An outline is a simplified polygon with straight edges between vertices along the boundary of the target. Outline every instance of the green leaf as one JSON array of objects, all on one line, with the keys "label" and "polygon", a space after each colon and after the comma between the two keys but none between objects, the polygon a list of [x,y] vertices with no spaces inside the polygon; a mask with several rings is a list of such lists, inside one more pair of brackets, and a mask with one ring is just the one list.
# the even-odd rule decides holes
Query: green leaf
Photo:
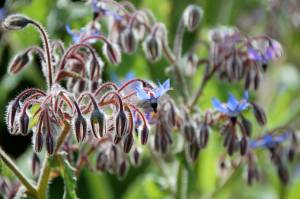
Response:
[{"label": "green leaf", "polygon": [[77,179],[76,179],[74,170],[75,170],[69,163],[65,157],[59,156],[60,167],[60,171],[62,176],[64,180],[65,188],[65,190],[63,198],[66,199],[76,199],[78,198],[76,192],[76,185]]}]

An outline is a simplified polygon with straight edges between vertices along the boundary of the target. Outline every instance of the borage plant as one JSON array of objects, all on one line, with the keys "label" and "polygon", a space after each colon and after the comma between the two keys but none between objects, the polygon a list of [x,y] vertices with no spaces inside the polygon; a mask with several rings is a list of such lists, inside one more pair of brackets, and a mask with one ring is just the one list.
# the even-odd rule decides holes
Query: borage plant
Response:
[{"label": "borage plant", "polygon": [[[286,184],[290,180],[286,164],[287,160],[293,160],[298,148],[298,139],[296,133],[290,128],[286,126],[270,130],[258,138],[252,138],[252,123],[245,112],[251,109],[258,125],[263,126],[267,125],[267,117],[263,109],[249,98],[249,88],[258,89],[263,75],[267,70],[269,63],[283,55],[280,43],[265,35],[252,37],[243,34],[236,29],[222,27],[212,30],[210,41],[202,40],[196,41],[187,53],[182,53],[183,36],[185,31],[195,31],[203,17],[203,11],[198,5],[190,5],[185,9],[179,22],[172,50],[169,45],[167,29],[163,23],[157,21],[149,10],[138,9],[128,2],[119,3],[111,0],[93,0],[91,4],[93,11],[93,20],[79,31],[72,30],[67,24],[66,29],[73,42],[66,50],[63,40],[50,40],[43,26],[31,18],[17,14],[8,16],[3,22],[3,28],[7,30],[16,30],[31,26],[39,31],[44,47],[32,46],[19,53],[11,62],[8,70],[9,74],[17,74],[30,63],[33,54],[38,54],[47,85],[47,90],[29,88],[20,93],[7,107],[7,125],[10,133],[16,135],[31,136],[34,149],[32,163],[33,173],[37,178],[36,182],[27,178],[12,160],[0,149],[2,162],[17,176],[19,182],[11,182],[1,177],[2,192],[8,196],[23,194],[39,199],[47,198],[47,187],[53,176],[61,175],[65,182],[65,198],[76,198],[76,179],[83,167],[115,174],[124,179],[130,164],[138,166],[141,162],[142,145],[148,144],[154,159],[160,168],[166,154],[179,158],[184,166],[179,166],[178,176],[182,169],[190,170],[199,153],[209,144],[209,138],[212,131],[220,132],[226,152],[222,157],[221,168],[234,172],[241,165],[245,165],[249,185],[260,178],[256,153],[258,148],[266,148],[270,152],[271,161],[277,169],[280,180]],[[156,62],[164,56],[170,65],[166,73],[172,77],[173,90],[168,79],[162,83],[156,83],[134,77],[122,83],[103,82],[104,61],[92,45],[97,42],[102,42],[102,53],[110,64],[117,65],[121,63],[121,52],[133,55],[141,42],[147,59],[151,62]],[[245,85],[244,97],[239,100],[230,93],[227,103],[214,98],[212,102],[212,109],[200,110],[196,107],[206,85],[216,75],[221,79],[231,82],[243,81]],[[192,78],[201,64],[205,67],[202,79],[197,90],[192,92],[187,79]],[[202,45],[209,56],[199,58],[197,51]],[[101,29],[100,23],[108,19],[107,33]],[[173,195],[176,189],[170,184],[168,188]],[[174,93],[175,99],[168,95],[169,91]],[[42,166],[39,159],[44,158]],[[169,147],[176,144],[176,149]],[[45,155],[40,153],[45,148]],[[228,165],[225,160],[231,160]]]}]

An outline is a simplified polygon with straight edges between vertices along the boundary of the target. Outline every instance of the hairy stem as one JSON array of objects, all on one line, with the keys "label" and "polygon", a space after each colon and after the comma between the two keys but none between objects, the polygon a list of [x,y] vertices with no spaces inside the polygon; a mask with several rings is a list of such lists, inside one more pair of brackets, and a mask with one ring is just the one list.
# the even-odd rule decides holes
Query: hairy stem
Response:
[{"label": "hairy stem", "polygon": [[51,88],[53,83],[52,74],[52,61],[51,48],[49,39],[46,32],[42,26],[37,22],[33,20],[31,20],[31,24],[37,28],[40,33],[43,40],[44,49],[46,53],[46,62],[48,69],[48,78],[49,88]]},{"label": "hairy stem", "polygon": [[[38,199],[46,199],[47,197],[47,190],[50,176],[51,170],[51,169],[48,163],[49,161],[49,155],[46,155],[44,159],[43,165],[41,169],[41,173],[38,182],[37,189]],[[57,144],[55,149],[54,151],[54,155],[56,155],[58,153],[61,146],[63,144],[66,137],[69,131],[70,127],[70,125],[66,123],[63,129],[58,138]]]},{"label": "hairy stem", "polygon": [[36,187],[31,183],[29,179],[25,176],[13,161],[2,149],[0,146],[0,156],[3,162],[16,176],[24,186],[26,189],[27,194],[31,196],[36,197],[37,195]]}]

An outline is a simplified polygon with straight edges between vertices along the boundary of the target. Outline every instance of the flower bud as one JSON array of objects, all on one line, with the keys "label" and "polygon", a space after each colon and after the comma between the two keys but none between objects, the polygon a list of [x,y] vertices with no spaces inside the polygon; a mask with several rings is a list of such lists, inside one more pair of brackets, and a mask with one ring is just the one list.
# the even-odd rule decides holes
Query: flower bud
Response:
[{"label": "flower bud", "polygon": [[196,71],[198,64],[199,58],[196,53],[189,53],[183,58],[185,58],[185,62],[186,66],[185,67],[185,71],[186,75],[190,76],[194,75],[194,74]]},{"label": "flower bud", "polygon": [[73,123],[75,134],[77,141],[77,142],[81,142],[85,139],[87,131],[87,123],[84,117],[80,114],[78,114]]},{"label": "flower bud", "polygon": [[131,161],[134,167],[135,166],[139,166],[141,162],[140,154],[138,150],[136,149],[135,148],[131,156]]},{"label": "flower bud", "polygon": [[2,24],[3,28],[10,30],[16,30],[21,29],[27,26],[31,21],[26,17],[22,15],[16,14],[12,14],[14,15],[9,15],[9,16],[5,18]]},{"label": "flower bud", "polygon": [[241,129],[243,132],[245,134],[250,137],[252,133],[252,126],[251,122],[242,116],[241,125]]},{"label": "flower bud", "polygon": [[116,127],[115,125],[116,131],[116,135],[121,137],[124,136],[127,130],[127,117],[125,112],[121,110],[122,111],[119,111],[116,117]]},{"label": "flower bud", "polygon": [[105,117],[104,113],[97,108],[98,109],[94,109],[94,110],[91,114],[90,120],[92,129],[92,131],[95,137],[98,138],[103,136],[105,132]]},{"label": "flower bud", "polygon": [[96,169],[99,170],[104,171],[106,170],[108,158],[106,154],[104,154],[106,153],[102,151],[97,155],[96,164]]},{"label": "flower bud", "polygon": [[126,28],[121,34],[121,42],[122,48],[124,51],[125,52],[131,54],[135,52],[136,51],[137,43],[136,36],[134,30],[131,28]]},{"label": "flower bud", "polygon": [[281,164],[277,166],[277,172],[281,182],[284,184],[288,184],[289,180],[289,174],[286,167],[283,165]]},{"label": "flower bud", "polygon": [[41,152],[43,145],[43,136],[41,132],[37,132],[35,135],[34,148],[36,152]]},{"label": "flower bud", "polygon": [[162,48],[161,41],[156,37],[149,35],[144,42],[143,47],[146,57],[150,62],[155,62],[159,60],[161,56],[162,52]]},{"label": "flower bud", "polygon": [[134,139],[132,134],[130,133],[129,133],[125,136],[123,144],[123,152],[125,153],[129,153],[133,145]]},{"label": "flower bud", "polygon": [[26,110],[25,112],[24,110],[20,116],[19,120],[20,132],[23,136],[26,136],[28,133],[29,121],[29,117],[27,113],[26,114]]},{"label": "flower bud", "polygon": [[49,155],[53,154],[54,150],[54,142],[53,137],[51,133],[47,133],[46,136],[46,147],[48,154],[51,154]]},{"label": "flower bud", "polygon": [[115,44],[111,43],[105,43],[103,47],[103,51],[108,60],[113,64],[116,65],[120,64],[121,60],[121,55],[119,47]]},{"label": "flower bud", "polygon": [[7,108],[7,113],[6,120],[9,132],[9,133],[14,134],[16,134],[16,127],[15,122],[17,113],[19,109],[19,103],[15,100],[10,102]]},{"label": "flower bud", "polygon": [[188,155],[192,161],[195,161],[197,158],[200,151],[200,150],[197,145],[198,144],[193,143],[191,144],[189,144],[188,147]]},{"label": "flower bud", "polygon": [[246,154],[248,145],[247,137],[243,136],[240,142],[240,154],[243,156]]},{"label": "flower bud", "polygon": [[199,137],[199,143],[198,143],[201,148],[205,148],[207,145],[209,137],[209,132],[207,124],[202,124],[200,128]]},{"label": "flower bud", "polygon": [[119,166],[118,171],[118,176],[122,179],[126,176],[128,169],[128,164],[126,160],[124,160],[124,162],[123,160]]},{"label": "flower bud", "polygon": [[33,176],[36,176],[34,177],[38,176],[39,171],[41,166],[41,163],[39,158],[37,154],[35,153],[33,153],[32,160],[31,168]]},{"label": "flower bud", "polygon": [[254,103],[252,103],[253,107],[253,112],[255,117],[257,121],[260,125],[265,125],[267,121],[267,119],[264,111],[261,107]]},{"label": "flower bud", "polygon": [[188,30],[190,31],[194,31],[196,29],[200,22],[202,18],[203,14],[203,10],[199,6],[193,5],[189,5],[184,12],[184,23]]},{"label": "flower bud", "polygon": [[183,127],[183,133],[186,140],[190,143],[192,143],[194,139],[195,135],[195,130],[194,125],[190,122],[186,122]]},{"label": "flower bud", "polygon": [[149,131],[148,127],[145,125],[144,125],[142,130],[141,133],[141,144],[143,145],[147,144],[148,139]]},{"label": "flower bud", "polygon": [[122,139],[122,137],[115,135],[114,138],[114,144],[118,144]]},{"label": "flower bud", "polygon": [[24,53],[23,53],[16,55],[14,59],[10,62],[8,69],[8,73],[12,74],[16,74],[28,64],[30,60],[29,56],[27,52],[26,52]]}]

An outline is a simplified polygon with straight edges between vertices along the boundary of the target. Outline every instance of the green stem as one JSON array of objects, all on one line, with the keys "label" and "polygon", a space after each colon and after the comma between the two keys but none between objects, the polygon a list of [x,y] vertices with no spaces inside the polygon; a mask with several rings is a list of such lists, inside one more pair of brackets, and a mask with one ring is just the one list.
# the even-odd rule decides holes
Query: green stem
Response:
[{"label": "green stem", "polygon": [[[48,184],[51,172],[51,169],[48,163],[49,161],[50,156],[47,154],[44,159],[43,165],[41,170],[41,174],[38,181],[37,189],[38,199],[46,199],[47,197],[47,192]],[[70,125],[66,123],[63,129],[58,138],[58,139],[55,150],[54,151],[54,157],[58,153],[61,146],[63,144],[66,137],[70,129]]]},{"label": "green stem", "polygon": [[31,196],[36,197],[37,195],[36,187],[31,183],[29,179],[25,176],[13,161],[2,149],[0,146],[0,156],[5,165],[12,171],[24,186],[27,190],[27,194]]}]

